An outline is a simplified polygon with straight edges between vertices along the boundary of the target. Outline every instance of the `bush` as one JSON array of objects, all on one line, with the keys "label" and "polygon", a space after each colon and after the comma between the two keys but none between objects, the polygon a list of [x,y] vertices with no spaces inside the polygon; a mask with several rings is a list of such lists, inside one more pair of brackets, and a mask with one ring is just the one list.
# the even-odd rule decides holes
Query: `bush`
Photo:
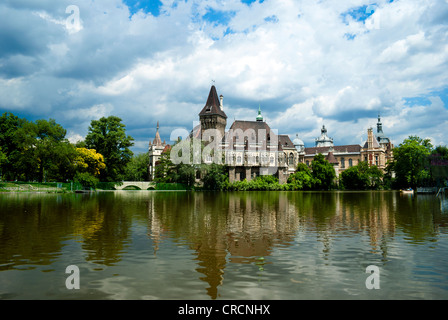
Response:
[{"label": "bush", "polygon": [[341,173],[340,179],[342,184],[345,189],[356,190],[379,190],[382,186],[383,172],[376,166],[370,166],[365,162],[361,162],[357,165],[349,168]]},{"label": "bush", "polygon": [[96,189],[96,187],[99,181],[97,178],[86,172],[80,173],[82,172],[78,172],[75,176],[75,182],[76,182],[80,183],[85,190]]}]

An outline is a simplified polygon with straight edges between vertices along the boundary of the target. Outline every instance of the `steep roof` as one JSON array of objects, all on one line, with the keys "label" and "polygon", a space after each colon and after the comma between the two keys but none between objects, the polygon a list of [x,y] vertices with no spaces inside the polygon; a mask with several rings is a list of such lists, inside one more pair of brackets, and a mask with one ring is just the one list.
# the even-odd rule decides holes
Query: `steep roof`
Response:
[{"label": "steep roof", "polygon": [[157,125],[156,134],[152,144],[156,146],[161,146],[163,145],[160,137],[159,130],[159,122],[158,120]]},{"label": "steep roof", "polygon": [[278,135],[278,139],[279,143],[282,147],[283,148],[288,148],[295,149],[295,147],[293,143],[288,135]]},{"label": "steep roof", "polygon": [[216,114],[221,116],[225,118],[227,118],[226,114],[225,113],[221,108],[221,104],[215,86],[213,85],[210,90],[208,98],[206,103],[204,107],[200,113],[199,112],[199,116],[204,115],[209,115]]},{"label": "steep roof", "polygon": [[334,152],[329,152],[327,156],[325,157],[327,161],[331,164],[337,164],[339,163],[336,159],[333,153]]},{"label": "steep roof", "polygon": [[[372,143],[372,148],[380,148],[379,142],[378,142],[376,137],[374,135]],[[364,148],[368,148],[368,141],[366,141],[363,147]]]}]

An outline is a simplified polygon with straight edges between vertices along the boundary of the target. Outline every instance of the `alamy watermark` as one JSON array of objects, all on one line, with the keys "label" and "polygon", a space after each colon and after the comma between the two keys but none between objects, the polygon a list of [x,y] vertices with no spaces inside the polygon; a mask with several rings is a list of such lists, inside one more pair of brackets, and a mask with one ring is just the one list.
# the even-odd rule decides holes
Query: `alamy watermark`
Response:
[{"label": "alamy watermark", "polygon": [[75,33],[81,30],[82,29],[80,15],[80,10],[78,6],[74,5],[68,5],[66,9],[66,14],[71,14],[66,18],[65,25],[67,29],[70,33]]},{"label": "alamy watermark", "polygon": [[[288,160],[286,153],[282,151],[279,141],[278,130],[272,129],[260,129],[248,128],[244,129],[229,129],[223,136],[222,130],[214,129],[203,130],[193,138],[187,130],[183,129],[175,129],[171,135],[171,141],[177,141],[171,149],[170,158],[173,164],[202,164],[200,163],[240,166],[248,165],[275,168],[285,165]],[[185,140],[177,139],[181,137],[186,138]]]},{"label": "alamy watermark", "polygon": [[373,289],[380,289],[380,271],[378,267],[374,265],[369,265],[366,269],[366,273],[368,273],[370,274],[367,278],[365,282],[366,288],[370,290]]},{"label": "alamy watermark", "polygon": [[80,272],[79,268],[75,265],[70,265],[66,267],[65,273],[70,274],[67,278],[65,282],[66,288],[70,290],[76,289],[80,289]]},{"label": "alamy watermark", "polygon": [[369,30],[378,30],[380,29],[380,25],[381,15],[379,11],[377,11],[377,6],[375,5],[368,5],[366,9],[365,13],[370,15],[369,19],[366,19],[365,22],[366,28]]}]

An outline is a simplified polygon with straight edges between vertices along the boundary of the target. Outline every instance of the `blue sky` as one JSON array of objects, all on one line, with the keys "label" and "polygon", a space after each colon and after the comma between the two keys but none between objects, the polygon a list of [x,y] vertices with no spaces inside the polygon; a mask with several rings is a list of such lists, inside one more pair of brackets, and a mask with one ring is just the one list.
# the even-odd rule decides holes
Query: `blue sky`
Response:
[{"label": "blue sky", "polygon": [[[297,133],[308,147],[312,146],[324,123],[336,144],[360,144],[366,139],[367,127],[375,127],[379,111],[382,117],[384,131],[397,145],[410,134],[432,139],[434,144],[447,144],[448,108],[448,3],[444,0],[423,1],[415,0],[376,1],[352,0],[329,1],[291,0],[116,0],[101,1],[5,0],[0,3],[0,112],[10,112],[31,120],[53,118],[67,129],[69,139],[75,141],[84,138],[91,120],[110,115],[120,116],[135,141],[134,152],[143,152],[154,135],[157,121],[163,138],[169,142],[172,132],[180,128],[190,130],[204,105],[213,79],[219,94],[224,95],[224,105],[229,127],[234,119],[254,120],[259,106],[270,126],[294,138]],[[67,24],[67,7],[73,4],[78,7],[80,22],[76,28]]]}]

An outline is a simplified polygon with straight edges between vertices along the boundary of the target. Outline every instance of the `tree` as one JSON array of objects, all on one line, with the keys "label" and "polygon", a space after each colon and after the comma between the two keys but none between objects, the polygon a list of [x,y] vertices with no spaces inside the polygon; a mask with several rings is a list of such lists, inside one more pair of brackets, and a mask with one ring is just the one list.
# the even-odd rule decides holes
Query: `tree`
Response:
[{"label": "tree", "polygon": [[227,190],[229,183],[228,170],[227,166],[223,165],[216,164],[212,163],[214,164],[209,165],[205,172],[204,176],[202,180],[204,184],[204,189],[209,190]]},{"label": "tree", "polygon": [[24,119],[20,119],[10,114],[3,114],[1,121],[1,144],[5,147],[7,159],[5,167],[3,169],[9,179],[49,181],[54,180],[60,181],[72,178],[74,173],[72,163],[75,152],[73,147],[65,137],[66,131],[62,126],[56,123],[54,119],[46,120],[38,120],[34,122],[30,122]]},{"label": "tree", "polygon": [[99,181],[98,178],[94,177],[94,176],[87,172],[77,172],[74,179],[77,182],[81,184],[83,188],[87,190],[91,189],[95,189]]},{"label": "tree", "polygon": [[293,190],[309,190],[312,188],[313,184],[313,179],[311,171],[308,166],[303,163],[299,163],[297,167],[296,172],[290,175],[287,182],[290,186],[292,191]]},{"label": "tree", "polygon": [[66,138],[66,131],[61,125],[56,123],[54,119],[46,120],[36,120],[32,128],[34,135],[33,144],[34,154],[38,164],[38,181],[57,180],[62,180],[72,173],[72,160],[75,154],[75,151]]},{"label": "tree", "polygon": [[23,139],[18,139],[18,130],[24,126],[27,121],[16,116],[11,113],[4,113],[0,118],[0,145],[2,149],[2,153],[4,154],[3,160],[0,164],[3,179],[8,180],[16,180],[21,173],[20,170],[21,164],[18,160],[22,157],[24,143]]},{"label": "tree", "polygon": [[351,167],[347,169],[341,173],[341,181],[344,188],[353,190],[357,190],[378,189],[381,187],[383,175],[382,171],[376,166],[369,166],[367,162],[361,161],[358,165]]},{"label": "tree", "polygon": [[7,158],[6,154],[2,152],[2,149],[0,145],[0,182],[2,178],[2,165],[7,162]]},{"label": "tree", "polygon": [[336,175],[335,171],[333,167],[325,158],[322,154],[316,154],[311,164],[312,175],[313,179],[313,189],[322,190],[328,190],[332,187],[334,178],[335,179]]},{"label": "tree", "polygon": [[123,180],[127,163],[130,161],[133,154],[129,148],[133,145],[134,138],[126,134],[125,125],[120,122],[122,121],[119,117],[113,116],[108,117],[103,117],[98,120],[92,120],[88,133],[85,139],[86,148],[94,149],[99,153],[103,155],[106,168],[101,172],[99,177],[101,181],[111,182]]},{"label": "tree", "polygon": [[437,156],[441,158],[441,159],[448,160],[448,147],[446,146],[442,146],[440,145],[438,146],[432,150],[431,154]]},{"label": "tree", "polygon": [[106,168],[104,161],[104,157],[93,149],[81,148],[76,148],[77,156],[76,154],[75,163],[76,171],[82,173],[87,173],[94,177],[98,177],[102,171]]},{"label": "tree", "polygon": [[127,164],[125,172],[125,180],[130,181],[147,181],[149,178],[149,172],[148,168],[149,160],[149,153],[142,153],[133,156],[128,164]]},{"label": "tree", "polygon": [[430,172],[429,171],[428,157],[433,147],[429,139],[422,139],[416,136],[411,136],[405,140],[398,147],[394,148],[394,160],[393,169],[396,175],[396,181],[399,187],[407,187],[409,186],[415,189],[420,181],[429,177]]},{"label": "tree", "polygon": [[169,149],[168,151],[162,152],[161,156],[157,162],[156,162],[154,174],[154,180],[158,183],[167,183],[174,182],[173,179],[174,165],[171,161],[170,159],[170,155],[171,151]]}]

